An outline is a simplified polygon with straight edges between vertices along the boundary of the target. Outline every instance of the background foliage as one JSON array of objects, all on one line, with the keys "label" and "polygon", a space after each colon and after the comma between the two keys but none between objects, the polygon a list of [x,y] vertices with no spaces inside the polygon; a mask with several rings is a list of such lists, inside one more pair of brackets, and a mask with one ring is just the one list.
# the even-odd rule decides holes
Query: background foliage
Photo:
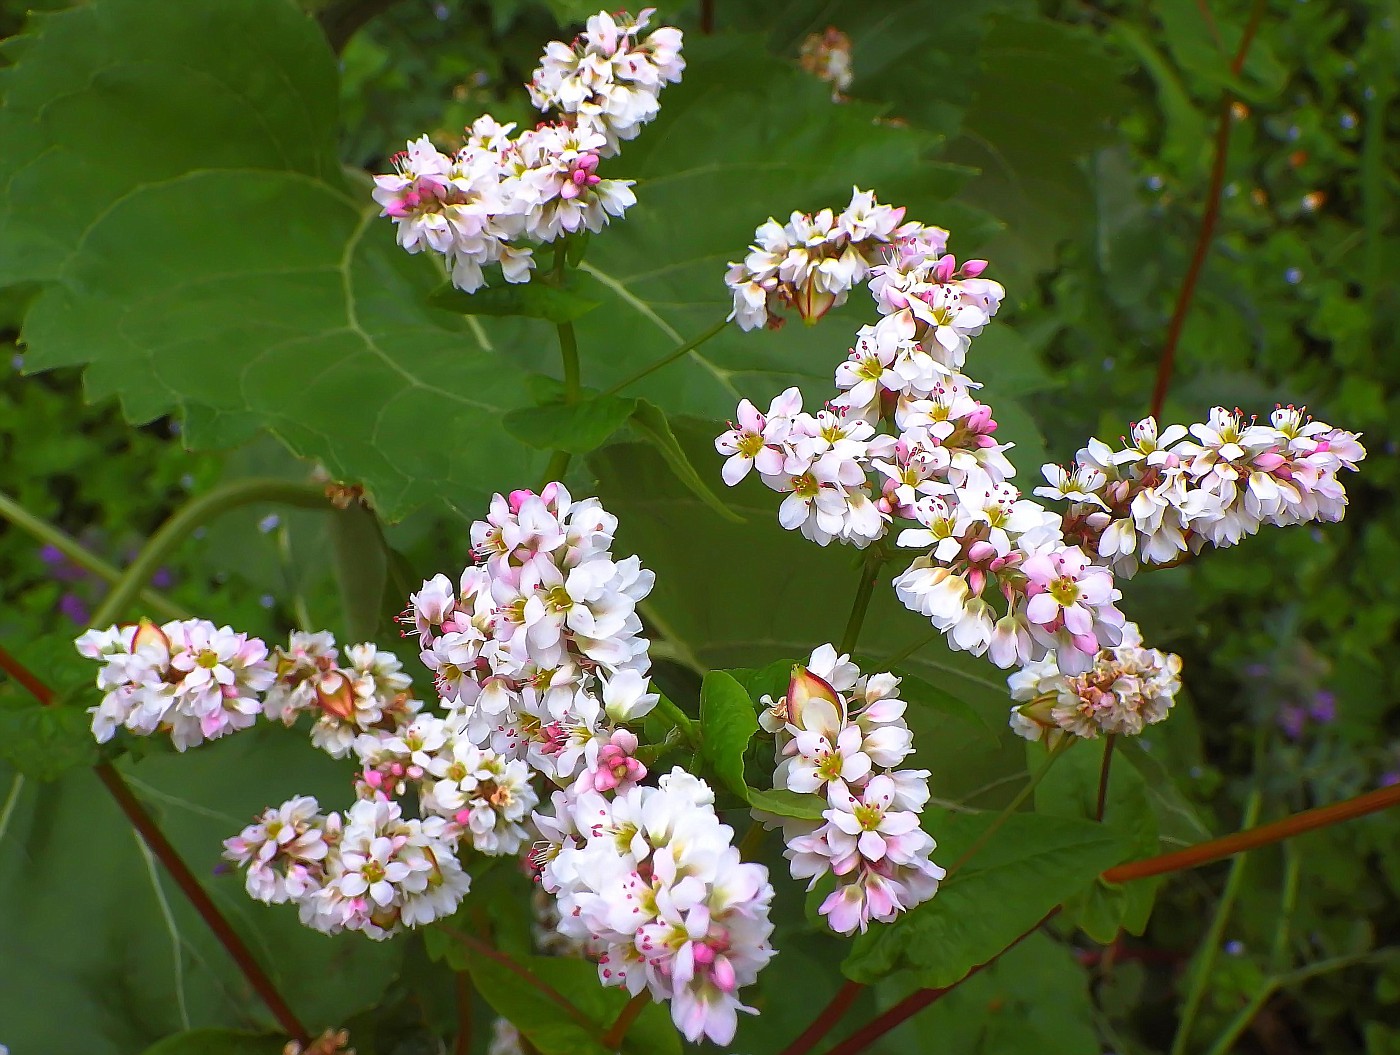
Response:
[{"label": "background foliage", "polygon": [[[1023,474],[1145,414],[1165,328],[1196,236],[1221,106],[1233,121],[1219,232],[1185,330],[1166,417],[1192,422],[1217,403],[1263,412],[1283,400],[1366,434],[1371,454],[1343,525],[1261,535],[1236,551],[1131,584],[1127,605],[1152,643],[1184,654],[1188,700],[1116,763],[1105,840],[1143,855],[1234,828],[1252,799],[1262,820],[1400,778],[1393,643],[1400,614],[1394,437],[1399,435],[1395,122],[1400,23],[1393,0],[1271,0],[1239,77],[1227,65],[1251,12],[1243,2],[880,4],[719,2],[711,38],[685,5],[662,13],[687,29],[688,73],[621,162],[640,182],[637,208],[589,248],[580,295],[600,305],[579,320],[585,384],[601,392],[725,315],[721,272],[767,215],[842,204],[853,182],[952,232],[955,251],[989,256],[1011,299],[975,353]],[[428,304],[440,278],[425,259],[405,257],[369,207],[364,174],[423,127],[445,142],[482,110],[529,121],[519,89],[543,42],[592,7],[565,0],[387,5],[334,53],[356,5],[307,12],[283,0],[168,5],[100,0],[46,14],[3,0],[0,20],[0,324],[8,343],[0,392],[0,489],[118,566],[183,498],[241,476],[304,474],[300,456],[369,491],[384,531],[346,517],[261,508],[229,514],[183,545],[157,583],[178,604],[274,639],[292,625],[379,629],[411,583],[463,558],[464,529],[491,491],[535,479],[545,462],[505,422],[557,368],[543,320],[456,314]],[[1400,972],[1376,952],[1395,942],[1400,866],[1396,819],[1383,815],[1249,856],[1218,939],[1204,942],[1229,865],[1186,875],[1149,892],[1088,888],[1055,923],[882,1043],[887,1052],[1165,1052],[1194,982],[1206,993],[1187,1050],[1207,1050],[1249,998],[1269,992],[1236,1051],[1400,1053]],[[231,967],[82,768],[51,776],[0,750],[0,950],[0,1017],[11,1052],[130,1053],[190,1026],[260,1030],[268,1024]],[[683,486],[644,427],[595,450],[576,476],[622,518],[622,545],[658,572],[648,610],[668,694],[691,707],[700,667],[763,667],[840,634],[857,568],[780,530],[757,483],[726,496],[744,522],[725,520]],[[333,943],[247,901],[233,876],[207,883],[308,1022],[351,1025],[360,1051],[423,1052],[453,1021],[452,991],[419,942]],[[919,985],[946,984],[927,952],[954,941],[993,951],[1090,878],[1038,859],[1027,827],[894,933],[858,941],[846,971],[879,982],[862,999],[866,1013]],[[257,732],[178,758],[151,751],[121,767],[198,872],[212,877],[219,841],[263,805],[306,790],[337,798],[343,775],[290,740]],[[1024,750],[1004,729],[1005,692],[994,670],[936,645],[920,647],[902,667],[930,684],[916,739],[945,815],[933,827],[948,854],[1025,779]],[[717,476],[708,443],[737,400],[797,384],[818,395],[864,309],[858,297],[815,330],[723,334],[634,389],[661,410],[707,481]],[[8,527],[0,538],[0,638],[61,688],[83,680],[66,646],[104,590],[101,581]],[[825,967],[846,948],[808,925],[796,886],[779,883],[780,961],[764,978],[736,1050],[778,1050],[840,981]],[[802,38],[830,24],[851,35],[855,79],[845,104],[795,65]],[[1083,825],[1098,761],[1085,746],[1036,790],[1036,811]],[[872,660],[906,651],[928,628],[881,590],[861,644]],[[958,889],[980,877],[1030,919],[978,920]],[[528,919],[495,921],[502,948],[528,951]],[[4,683],[0,717],[24,706]]]}]

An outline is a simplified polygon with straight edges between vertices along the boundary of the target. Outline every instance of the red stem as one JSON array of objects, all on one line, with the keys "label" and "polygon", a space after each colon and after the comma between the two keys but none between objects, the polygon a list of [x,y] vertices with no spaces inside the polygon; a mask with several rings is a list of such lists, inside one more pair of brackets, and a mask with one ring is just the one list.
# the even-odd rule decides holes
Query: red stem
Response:
[{"label": "red stem", "polygon": [[[305,1047],[310,1043],[310,1035],[282,998],[271,978],[261,968],[246,945],[220,912],[176,850],[169,842],[151,816],[136,798],[118,771],[106,763],[97,763],[93,770],[152,853],[162,864],[286,1033]],[[53,705],[53,693],[4,648],[0,647],[0,668],[9,674],[44,706]]]},{"label": "red stem", "polygon": [[1111,765],[1116,739],[1116,734],[1108,734],[1106,738],[1098,788],[1096,811],[1096,820],[1102,822],[1105,813]]},{"label": "red stem", "polygon": [[[1170,319],[1159,364],[1151,402],[1151,414],[1159,420],[1171,378],[1176,352],[1184,326],[1211,243],[1219,215],[1221,199],[1226,171],[1234,94],[1227,89],[1222,98],[1214,142],[1212,164],[1204,209],[1194,249]],[[1230,65],[1231,74],[1236,77],[1240,74],[1263,15],[1265,4],[1260,0],[1256,0],[1238,47]]]},{"label": "red stem", "polygon": [[848,980],[841,986],[833,997],[808,1028],[780,1053],[780,1055],[804,1055],[815,1047],[831,1030],[846,1013],[865,987],[859,983]]},{"label": "red stem", "polygon": [[651,1000],[650,993],[644,989],[631,998],[602,1037],[600,1043],[609,1052],[617,1051],[621,1046],[626,1034],[643,1010]]},{"label": "red stem", "polygon": [[1392,785],[1333,804],[1304,811],[1286,818],[1167,854],[1119,865],[1104,872],[1102,878],[1109,882],[1121,883],[1197,867],[1232,855],[1275,843],[1308,831],[1346,821],[1400,804],[1400,785]]},{"label": "red stem", "polygon": [[520,979],[556,1004],[572,1019],[587,1030],[592,1035],[596,1033],[598,1026],[563,995],[524,966],[475,936],[448,926],[443,926],[441,930],[476,953],[494,961],[517,975]]},{"label": "red stem", "polygon": [[455,971],[455,1000],[457,1016],[457,1033],[453,1050],[455,1055],[470,1055],[473,1028],[473,988],[469,974],[464,971]]},{"label": "red stem", "polygon": [[1031,935],[1060,910],[1057,906],[1030,928],[1017,937],[1007,946],[984,963],[975,966],[956,982],[942,988],[918,990],[871,1021],[828,1051],[825,1055],[857,1055],[885,1034],[930,1005],[994,962],[1001,956]]}]

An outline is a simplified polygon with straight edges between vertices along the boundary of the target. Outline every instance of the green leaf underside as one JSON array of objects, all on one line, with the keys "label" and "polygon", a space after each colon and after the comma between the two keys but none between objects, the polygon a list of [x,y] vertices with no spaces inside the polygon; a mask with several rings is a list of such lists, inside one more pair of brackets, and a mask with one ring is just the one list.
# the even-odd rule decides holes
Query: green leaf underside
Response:
[{"label": "green leaf underside", "polygon": [[752,737],[759,729],[753,702],[743,686],[726,671],[711,671],[702,679],[700,708],[701,756],[728,789],[741,796],[748,793],[744,772],[744,754]]},{"label": "green leaf underside", "polygon": [[763,789],[747,788],[746,793],[747,800],[754,809],[781,817],[808,820],[822,820],[824,811],[828,808],[827,801],[818,795],[802,794],[783,789]]},{"label": "green leaf underside", "polygon": [[286,1045],[285,1037],[222,1029],[197,1029],[165,1038],[145,1050],[141,1055],[280,1055]]},{"label": "green leaf underside", "polygon": [[507,431],[518,440],[537,450],[564,450],[574,454],[587,454],[601,446],[629,421],[636,407],[636,401],[628,398],[602,395],[576,404],[553,403],[543,406],[522,408],[509,412],[503,420]]},{"label": "green leaf underside", "polygon": [[[1125,857],[1129,849],[1118,835],[1093,822],[1016,813],[945,883],[934,898],[887,925],[876,925],[857,940],[842,966],[848,978],[867,984],[898,969],[911,969],[922,987],[943,987],[958,981],[974,966],[985,963],[1060,904],[1092,884],[1099,874]],[[926,825],[940,842],[933,859],[950,866],[993,820],[992,814],[925,814]]]},{"label": "green leaf underside", "polygon": [[562,287],[550,284],[537,275],[526,284],[507,284],[497,277],[492,280],[502,284],[488,286],[468,294],[448,284],[441,285],[428,296],[429,306],[465,315],[514,316],[542,319],[553,324],[567,323],[576,320],[596,308],[599,302],[580,291],[587,286],[576,277],[568,286]]}]

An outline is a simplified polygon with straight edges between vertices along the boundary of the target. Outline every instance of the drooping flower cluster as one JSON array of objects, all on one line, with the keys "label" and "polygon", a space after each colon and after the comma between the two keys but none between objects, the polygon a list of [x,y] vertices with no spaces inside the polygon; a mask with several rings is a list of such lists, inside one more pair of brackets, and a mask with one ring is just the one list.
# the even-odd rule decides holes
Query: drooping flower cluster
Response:
[{"label": "drooping flower cluster", "polygon": [[1279,526],[1342,520],[1348,499],[1338,474],[1344,469],[1354,471],[1367,454],[1357,435],[1309,418],[1301,408],[1276,407],[1267,426],[1220,407],[1213,408],[1207,421],[1186,427],[1173,424],[1159,434],[1156,420],[1150,417],[1131,426],[1131,439],[1116,451],[1096,438],[1077,454],[1073,470],[1050,464],[1043,469],[1049,486],[1036,489],[1036,494],[1069,503],[1064,516],[1064,535],[1126,577],[1134,574],[1141,563],[1160,566],[1212,546],[1232,546],[1267,524]]},{"label": "drooping flower cluster", "polygon": [[344,814],[321,815],[316,799],[301,795],[263,813],[256,822],[225,842],[225,857],[246,869],[245,885],[251,897],[270,904],[295,903],[305,925],[330,934],[353,929],[376,939],[452,914],[469,889],[470,879],[457,858],[458,827],[441,817],[404,818],[399,804],[385,799],[359,800]]},{"label": "drooping flower cluster", "polygon": [[1011,710],[1009,725],[1021,736],[1032,741],[1046,740],[1051,747],[1066,735],[1095,739],[1101,734],[1138,735],[1146,726],[1166,720],[1180,686],[1181,657],[1143,647],[1140,633],[1135,623],[1125,624],[1121,645],[1099,652],[1090,671],[1072,676],[1059,671],[1053,653],[1012,674],[1007,680],[1012,700],[1021,702]]},{"label": "drooping flower cluster", "polygon": [[907,704],[898,697],[899,678],[889,673],[862,675],[857,666],[827,643],[813,652],[807,665],[795,668],[786,694],[774,702],[767,696],[760,724],[776,736],[779,763],[774,775],[774,787],[827,798],[823,822],[781,820],[793,878],[809,879],[809,890],[831,872],[838,885],[819,907],[832,929],[843,934],[866,930],[871,920],[886,922],[935,895],[945,871],[928,859],[937,844],[920,826],[918,818],[929,798],[928,771],[897,769],[913,751],[912,735],[903,717]]},{"label": "drooping flower cluster", "polygon": [[254,725],[261,709],[260,695],[276,677],[263,641],[201,619],[171,621],[160,627],[146,619],[137,624],[85,631],[75,642],[78,653],[101,664],[95,684],[105,693],[99,705],[90,709],[93,734],[98,742],[108,742],[120,726],[140,736],[166,732],[179,751]]},{"label": "drooping flower cluster", "polygon": [[559,120],[514,134],[515,124],[500,124],[488,113],[473,123],[462,146],[452,154],[443,153],[425,136],[409,142],[405,151],[393,157],[395,172],[376,176],[373,199],[396,225],[398,243],[411,254],[429,249],[445,256],[453,285],[469,293],[485,284],[484,266],[499,265],[506,282],[525,283],[534,264],[533,247],[582,230],[596,233],[636,202],[631,180],[605,179],[596,172],[600,161],[617,153],[619,139],[630,139],[658,110],[657,93],[665,83],[681,79],[681,31],[661,27],[640,44],[636,39],[651,13],[648,9],[634,22],[601,13],[589,19],[587,32],[573,45],[551,42],[529,87],[533,101],[542,109],[557,109]]},{"label": "drooping flower cluster", "polygon": [[543,112],[553,110],[570,117],[576,126],[602,134],[608,143],[605,157],[617,153],[619,141],[634,139],[643,125],[659,113],[659,93],[666,84],[679,82],[686,65],[681,55],[683,32],[672,27],[659,27],[644,38],[640,38],[656,9],[645,8],[633,19],[624,12],[616,16],[603,11],[588,18],[584,32],[570,44],[555,41],[548,44],[528,87],[533,104]]},{"label": "drooping flower cluster", "polygon": [[603,985],[624,987],[634,995],[648,989],[655,1000],[670,1000],[673,1022],[692,1043],[705,1037],[721,1045],[733,1041],[739,1010],[754,1013],[738,996],[773,956],[768,911],[773,892],[764,866],[740,861],[731,829],[715,815],[713,793],[704,781],[678,768],[661,778],[658,786],[623,785],[607,796],[577,785],[568,792],[555,792],[552,815],[537,814],[536,821],[544,839],[534,854],[542,886],[558,897],[561,931],[584,944],[597,963]]},{"label": "drooping flower cluster", "polygon": [[844,92],[850,87],[853,79],[851,41],[848,35],[832,25],[822,33],[811,33],[802,43],[799,54],[799,60],[803,69],[831,85],[833,102],[841,102],[845,100]]},{"label": "drooping flower cluster", "polygon": [[755,231],[755,241],[742,263],[730,263],[726,281],[734,298],[731,316],[744,330],[782,324],[777,312],[790,307],[811,324],[832,308],[844,303],[850,290],[866,280],[884,248],[899,240],[930,246],[930,251],[941,253],[948,232],[914,223],[900,225],[906,210],[878,204],[873,194],[854,188],[850,205],[838,214],[827,208],[814,215],[794,211],[786,225],[771,218]]}]

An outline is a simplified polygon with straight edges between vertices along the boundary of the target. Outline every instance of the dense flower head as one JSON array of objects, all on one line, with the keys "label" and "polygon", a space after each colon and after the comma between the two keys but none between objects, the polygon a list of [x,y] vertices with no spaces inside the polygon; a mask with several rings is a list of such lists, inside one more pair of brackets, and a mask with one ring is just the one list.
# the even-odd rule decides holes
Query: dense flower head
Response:
[{"label": "dense flower head", "polygon": [[555,41],[547,45],[528,87],[532,102],[539,109],[564,114],[578,127],[596,132],[606,140],[606,157],[617,152],[619,140],[631,140],[659,111],[658,94],[666,84],[679,82],[686,64],[680,53],[684,34],[674,27],[661,27],[642,37],[656,9],[647,7],[634,18],[624,12],[614,15],[602,11],[588,18],[585,29],[571,44]]},{"label": "dense flower head", "polygon": [[550,813],[537,814],[536,825],[543,838],[534,855],[542,887],[557,897],[561,932],[582,944],[597,963],[600,982],[671,1002],[672,1019],[688,1040],[727,1044],[734,1038],[738,1011],[754,1013],[738,996],[773,956],[768,912],[773,892],[763,865],[742,862],[732,844],[734,832],[715,815],[713,793],[704,781],[678,768],[663,776],[656,787],[638,785],[608,796],[579,786],[555,794]]},{"label": "dense flower head", "polygon": [[1210,546],[1231,546],[1267,525],[1281,526],[1341,520],[1347,504],[1346,490],[1339,477],[1342,470],[1354,471],[1367,454],[1357,435],[1309,418],[1303,409],[1278,406],[1266,425],[1220,406],[1213,409],[1205,422],[1159,430],[1154,417],[1135,423],[1117,451],[1096,438],[1077,454],[1073,469],[1048,464],[1043,470],[1048,483],[1035,493],[1067,503],[1064,533],[1121,575],[1132,576],[1140,566],[1171,563]]},{"label": "dense flower head", "polygon": [[260,694],[272,684],[276,674],[264,641],[199,618],[156,624],[148,621],[86,632],[75,640],[79,654],[100,664],[96,685],[105,693],[100,703],[91,709],[93,734],[99,743],[109,741],[120,726],[140,736],[167,732],[178,751],[253,725],[262,709]]},{"label": "dense flower head", "polygon": [[784,308],[794,310],[808,323],[817,321],[832,308],[844,303],[850,291],[867,279],[884,250],[899,241],[936,241],[947,233],[913,224],[902,224],[905,209],[878,204],[873,194],[854,187],[850,204],[839,214],[828,208],[814,214],[793,212],[785,225],[771,218],[755,231],[755,240],[742,262],[731,262],[725,279],[734,298],[731,316],[745,331],[782,322],[777,313]]},{"label": "dense flower head", "polygon": [[1148,725],[1164,721],[1180,688],[1180,657],[1144,647],[1136,624],[1126,623],[1120,645],[1098,651],[1089,670],[1070,674],[1061,669],[1054,651],[1011,675],[1007,680],[1012,699],[1019,702],[1012,708],[1009,725],[1020,735],[1031,741],[1046,740],[1052,746],[1066,735],[1092,739],[1104,734],[1137,735]]},{"label": "dense flower head", "polygon": [[665,26],[638,40],[652,12],[649,8],[636,19],[600,13],[589,19],[587,31],[571,45],[555,41],[548,46],[528,88],[537,107],[558,112],[557,120],[519,131],[487,114],[474,121],[458,149],[446,154],[424,135],[393,157],[394,172],[375,176],[373,198],[396,227],[398,243],[411,254],[429,250],[444,256],[452,284],[469,293],[486,283],[484,268],[497,264],[506,282],[526,283],[535,264],[534,248],[580,232],[597,232],[636,203],[632,180],[606,178],[597,172],[600,160],[616,155],[620,140],[630,139],[658,112],[657,94],[665,83],[681,79],[681,32]]},{"label": "dense flower head", "polygon": [[[843,934],[866,930],[872,920],[886,922],[935,895],[945,871],[928,859],[937,844],[919,825],[919,816],[928,800],[928,771],[897,768],[913,753],[912,736],[903,717],[907,705],[898,697],[899,678],[889,673],[865,675],[829,643],[814,650],[807,664],[795,668],[786,694],[777,700],[766,697],[760,725],[775,735],[779,762],[774,775],[774,787],[825,797],[829,806],[821,823],[782,819],[792,877],[809,880],[808,890],[829,873],[838,883],[818,909],[834,930]],[[764,823],[775,824],[780,820],[760,814]]]}]

